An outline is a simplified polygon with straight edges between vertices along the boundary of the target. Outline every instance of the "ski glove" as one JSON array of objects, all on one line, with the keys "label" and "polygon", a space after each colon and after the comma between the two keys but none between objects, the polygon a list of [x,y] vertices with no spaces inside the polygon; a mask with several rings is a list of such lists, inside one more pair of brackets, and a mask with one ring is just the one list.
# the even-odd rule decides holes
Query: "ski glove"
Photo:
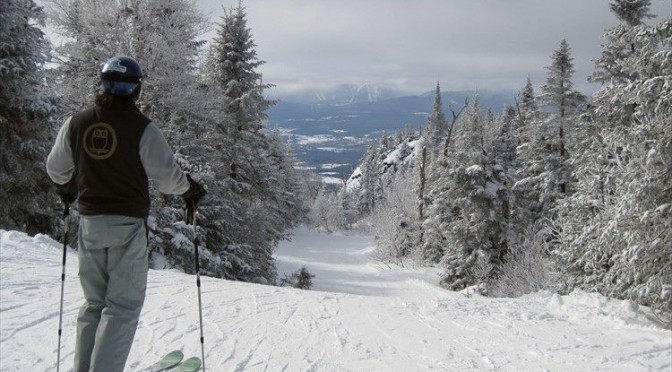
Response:
[{"label": "ski glove", "polygon": [[202,185],[193,180],[191,176],[188,173],[186,176],[190,186],[188,190],[183,194],[181,196],[189,206],[189,204],[196,206],[206,193],[206,191]]},{"label": "ski glove", "polygon": [[64,205],[68,205],[73,203],[77,198],[78,194],[78,190],[74,177],[62,185],[54,183],[56,188],[56,192],[59,196]]}]

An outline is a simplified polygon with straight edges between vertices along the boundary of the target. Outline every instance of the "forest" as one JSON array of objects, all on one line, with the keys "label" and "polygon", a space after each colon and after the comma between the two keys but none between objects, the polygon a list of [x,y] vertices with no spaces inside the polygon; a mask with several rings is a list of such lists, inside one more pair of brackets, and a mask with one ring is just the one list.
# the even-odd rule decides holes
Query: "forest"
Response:
[{"label": "forest", "polygon": [[603,34],[603,50],[590,80],[602,86],[591,98],[574,89],[572,48],[564,38],[550,56],[546,79],[538,89],[528,77],[512,106],[497,112],[480,108],[478,94],[461,102],[450,102],[444,113],[440,85],[436,84],[435,105],[421,132],[406,129],[382,138],[378,146],[370,146],[358,168],[340,190],[322,190],[310,212],[313,225],[327,230],[369,228],[375,233],[379,260],[398,265],[438,265],[443,271],[441,286],[455,291],[471,287],[485,295],[513,297],[541,290],[566,294],[578,288],[650,306],[668,314],[672,309],[672,133],[670,126],[672,95],[672,20],[668,18],[650,25],[649,1],[612,1],[610,5],[616,24]]},{"label": "forest", "polygon": [[[441,285],[453,291],[472,287],[486,296],[518,296],[543,289],[564,294],[578,288],[640,303],[669,316],[672,306],[672,18],[659,20],[649,13],[650,0],[612,0],[609,6],[615,24],[603,34],[603,49],[590,80],[602,85],[590,98],[574,89],[571,45],[560,37],[557,49],[550,51],[546,80],[537,87],[528,77],[512,105],[498,112],[480,108],[478,95],[443,106],[439,82],[432,112],[421,132],[405,129],[384,137],[367,151],[354,175],[338,189],[323,186],[317,176],[298,168],[290,147],[282,141],[280,134],[265,127],[266,110],[275,103],[263,94],[270,86],[258,71],[261,64],[242,4],[226,10],[210,46],[198,38],[210,25],[208,18],[187,0],[49,0],[45,9],[28,0],[5,0],[0,5],[0,194],[5,206],[0,212],[0,228],[62,236],[61,206],[43,167],[57,131],[69,115],[90,105],[99,89],[99,65],[113,55],[131,55],[140,62],[146,75],[138,107],[163,130],[183,169],[205,184],[209,194],[200,207],[201,271],[208,276],[266,284],[278,284],[273,254],[276,246],[301,222],[325,231],[366,229],[376,235],[377,257],[388,264],[438,266],[442,269]],[[178,267],[187,272],[194,272],[193,234],[183,221],[182,200],[154,192],[149,221],[153,268]],[[48,20],[66,41],[57,47],[50,45],[42,29]]]}]

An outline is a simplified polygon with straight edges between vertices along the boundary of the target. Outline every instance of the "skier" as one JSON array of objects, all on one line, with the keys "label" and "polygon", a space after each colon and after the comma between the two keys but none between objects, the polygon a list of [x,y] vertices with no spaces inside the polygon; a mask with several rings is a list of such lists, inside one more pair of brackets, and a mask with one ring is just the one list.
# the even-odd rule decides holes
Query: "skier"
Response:
[{"label": "skier", "polygon": [[78,316],[74,371],[123,371],[132,343],[145,297],[148,267],[147,234],[146,221],[150,206],[148,179],[154,180],[158,190],[164,193],[180,195],[189,203],[196,204],[205,194],[204,188],[181,170],[175,161],[173,152],[158,127],[141,113],[135,104],[141,90],[142,70],[134,59],[126,57],[113,57],[105,63],[100,74],[102,92],[96,98],[93,107],[74,114],[66,120],[59,132],[46,164],[48,174],[56,186],[57,192],[66,206],[78,199],[78,209],[81,216],[78,241],[79,275],[85,299]]}]

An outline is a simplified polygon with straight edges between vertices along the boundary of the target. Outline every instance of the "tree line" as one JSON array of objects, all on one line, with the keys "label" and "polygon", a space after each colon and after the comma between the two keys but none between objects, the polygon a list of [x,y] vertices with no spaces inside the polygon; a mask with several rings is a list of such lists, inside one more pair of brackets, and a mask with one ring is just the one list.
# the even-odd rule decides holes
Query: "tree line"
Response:
[{"label": "tree line", "polygon": [[543,289],[566,293],[578,288],[633,301],[672,312],[672,129],[672,20],[668,18],[648,25],[650,0],[613,0],[609,7],[620,23],[604,32],[602,54],[595,62],[595,70],[588,80],[603,84],[591,98],[573,89],[573,59],[569,43],[563,39],[550,58],[545,82],[536,90],[529,77],[511,106],[497,112],[480,107],[478,96],[468,97],[465,102],[450,102],[445,112],[438,83],[433,110],[421,132],[405,129],[370,147],[350,179],[337,191],[320,193],[310,213],[315,227],[330,229],[370,226],[376,234],[377,256],[385,262],[437,265],[442,268],[441,286],[457,291],[476,285],[482,293],[495,296],[515,296]]}]

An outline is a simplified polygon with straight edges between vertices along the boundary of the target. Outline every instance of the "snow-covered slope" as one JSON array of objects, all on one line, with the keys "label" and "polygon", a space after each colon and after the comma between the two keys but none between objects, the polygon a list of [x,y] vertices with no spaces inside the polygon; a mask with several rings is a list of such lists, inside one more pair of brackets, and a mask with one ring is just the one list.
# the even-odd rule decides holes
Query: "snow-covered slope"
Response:
[{"label": "snow-covered slope", "polygon": [[[493,299],[448,292],[436,286],[436,274],[431,271],[406,268],[388,268],[373,261],[368,256],[374,239],[368,236],[324,235],[300,229],[294,240],[280,245],[277,263],[281,272],[291,273],[304,265],[314,274],[314,290],[307,291],[203,278],[202,286],[206,357],[206,367],[211,371],[454,371],[477,370],[522,371],[669,371],[672,367],[672,334],[648,320],[646,309],[637,310],[626,302],[610,300],[598,295],[579,292],[563,297],[547,293],[538,293],[515,299]],[[0,249],[0,371],[55,371],[60,288],[61,245],[45,236],[29,237],[22,233],[1,231]],[[173,271],[150,271],[147,299],[128,365],[127,371],[142,370],[170,349],[183,349],[186,356],[200,356],[196,277]],[[69,252],[66,277],[62,369],[72,370],[76,314],[82,300],[76,273],[77,255]]]}]

